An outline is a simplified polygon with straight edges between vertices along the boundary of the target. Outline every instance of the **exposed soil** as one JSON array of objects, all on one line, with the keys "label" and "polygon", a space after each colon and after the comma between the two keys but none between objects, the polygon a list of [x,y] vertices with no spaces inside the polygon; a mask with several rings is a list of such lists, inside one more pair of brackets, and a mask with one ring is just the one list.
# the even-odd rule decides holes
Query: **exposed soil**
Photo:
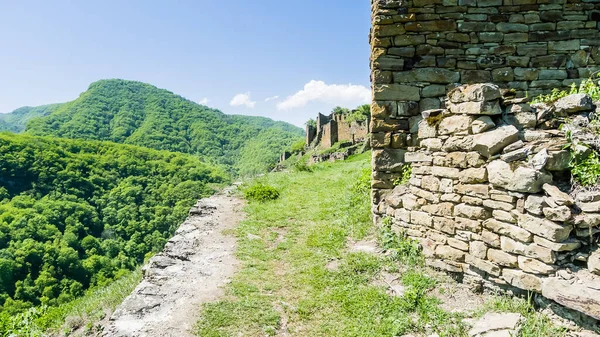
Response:
[{"label": "exposed soil", "polygon": [[153,257],[143,269],[145,278],[115,311],[105,327],[104,337],[194,337],[194,325],[198,320],[202,304],[216,300],[223,295],[223,285],[227,284],[237,269],[238,261],[235,257],[236,239],[222,232],[233,229],[244,216],[242,211],[243,201],[231,195],[230,190],[221,193],[200,201],[190,212],[190,217],[182,224],[173,237],[167,243],[163,252]]}]

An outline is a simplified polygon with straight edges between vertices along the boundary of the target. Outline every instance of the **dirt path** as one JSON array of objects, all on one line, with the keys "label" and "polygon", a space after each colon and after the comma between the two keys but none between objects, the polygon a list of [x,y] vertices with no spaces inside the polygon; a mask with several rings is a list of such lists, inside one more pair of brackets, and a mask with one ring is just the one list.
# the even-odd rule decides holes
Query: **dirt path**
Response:
[{"label": "dirt path", "polygon": [[153,257],[143,269],[145,278],[115,311],[105,329],[104,337],[194,337],[193,328],[198,319],[201,304],[215,300],[223,294],[222,287],[236,271],[238,262],[234,255],[236,242],[232,236],[223,235],[223,230],[233,229],[244,216],[242,210],[243,202],[226,191],[200,201],[190,212],[190,216],[179,228],[172,239],[167,243],[163,252]]}]

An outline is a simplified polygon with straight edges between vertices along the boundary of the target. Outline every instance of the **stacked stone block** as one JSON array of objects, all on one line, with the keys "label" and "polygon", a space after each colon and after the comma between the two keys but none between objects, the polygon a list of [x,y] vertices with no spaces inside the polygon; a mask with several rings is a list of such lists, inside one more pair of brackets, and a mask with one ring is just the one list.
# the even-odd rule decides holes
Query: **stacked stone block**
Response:
[{"label": "stacked stone block", "polygon": [[522,95],[529,91],[531,95],[536,95],[545,90],[570,85],[600,68],[600,1],[596,0],[373,0],[372,30],[371,34],[373,75],[376,99],[387,100],[391,91],[402,91],[406,100],[419,102],[422,110],[440,107],[440,98],[445,94],[445,86],[452,83],[473,83],[492,82],[512,88]]}]

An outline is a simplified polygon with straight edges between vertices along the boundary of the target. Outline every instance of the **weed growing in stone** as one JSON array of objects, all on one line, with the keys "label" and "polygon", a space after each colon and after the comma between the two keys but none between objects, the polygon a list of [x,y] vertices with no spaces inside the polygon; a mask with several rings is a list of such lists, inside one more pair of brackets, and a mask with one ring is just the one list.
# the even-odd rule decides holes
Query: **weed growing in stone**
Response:
[{"label": "weed growing in stone", "polygon": [[584,79],[578,87],[574,82],[571,86],[570,90],[562,90],[554,88],[550,94],[537,96],[532,100],[532,104],[539,103],[552,103],[562,98],[572,94],[587,94],[591,97],[593,101],[600,101],[600,73],[593,74],[590,78]]},{"label": "weed growing in stone", "polygon": [[424,264],[424,259],[418,244],[415,240],[409,238],[402,233],[396,233],[392,228],[392,219],[388,217],[384,219],[380,231],[380,237],[381,247],[387,251],[392,260],[410,266],[420,266]]},{"label": "weed growing in stone", "polygon": [[394,186],[405,185],[408,183],[411,177],[412,173],[412,165],[409,163],[407,163],[401,166],[401,176],[398,178],[393,181]]},{"label": "weed growing in stone", "polygon": [[581,157],[575,155],[573,159],[570,164],[572,177],[578,183],[583,186],[589,186],[597,184],[598,180],[600,176],[600,159],[595,151],[591,151],[588,155]]}]

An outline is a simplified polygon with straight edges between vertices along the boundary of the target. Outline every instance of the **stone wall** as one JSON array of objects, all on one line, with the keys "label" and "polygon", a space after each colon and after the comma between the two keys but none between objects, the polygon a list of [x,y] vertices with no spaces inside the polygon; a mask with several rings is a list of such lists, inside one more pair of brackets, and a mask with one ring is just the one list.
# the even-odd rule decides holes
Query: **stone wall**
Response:
[{"label": "stone wall", "polygon": [[[600,319],[600,276],[600,251],[596,252],[600,229],[600,192],[578,192],[574,198],[561,190],[571,188],[569,169],[571,155],[564,132],[557,129],[558,124],[574,131],[581,124],[589,123],[589,114],[596,109],[590,97],[585,95],[568,96],[551,105],[530,106],[525,100],[504,95],[498,86],[491,84],[459,86],[449,93],[445,109],[429,110],[411,118],[410,146],[404,148],[403,161],[385,161],[386,165],[407,163],[413,168],[410,182],[385,190],[377,190],[374,208],[377,221],[390,217],[395,229],[419,241],[430,266],[450,272],[462,274],[469,282],[494,288],[513,288],[537,293],[595,318]],[[373,185],[384,184],[376,178],[382,174],[376,170]],[[582,146],[574,150],[583,153],[592,149]]]},{"label": "stone wall", "polygon": [[307,125],[307,133],[306,146],[314,148],[318,147],[322,149],[327,149],[331,147],[336,143],[341,142],[350,142],[354,144],[364,141],[368,138],[370,124],[369,120],[361,122],[352,121],[348,123],[344,115],[332,113],[331,115],[326,116],[319,113],[316,122],[316,127]]}]

